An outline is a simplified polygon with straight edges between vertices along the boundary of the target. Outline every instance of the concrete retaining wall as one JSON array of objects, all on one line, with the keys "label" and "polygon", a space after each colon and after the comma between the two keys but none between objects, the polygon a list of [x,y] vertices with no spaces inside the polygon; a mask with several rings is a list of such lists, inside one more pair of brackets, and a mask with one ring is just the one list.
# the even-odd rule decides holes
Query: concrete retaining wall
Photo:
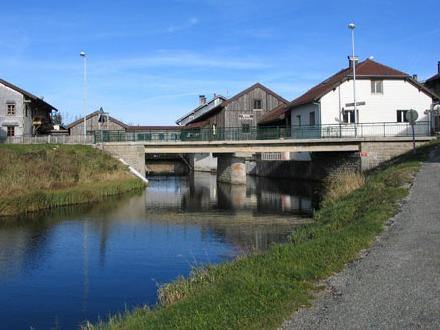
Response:
[{"label": "concrete retaining wall", "polygon": [[189,154],[188,157],[190,161],[190,163],[194,171],[209,172],[216,172],[217,168],[217,158],[213,157],[212,153],[197,153],[193,154]]},{"label": "concrete retaining wall", "polygon": [[175,160],[168,161],[164,160],[154,161],[148,161],[147,159],[145,167],[148,174],[163,175],[186,175],[189,173],[189,169],[187,165],[183,161]]},{"label": "concrete retaining wall", "polygon": [[141,174],[145,175],[145,151],[143,145],[104,145],[104,151],[109,153],[117,158],[121,158],[127,163],[134,168]]}]

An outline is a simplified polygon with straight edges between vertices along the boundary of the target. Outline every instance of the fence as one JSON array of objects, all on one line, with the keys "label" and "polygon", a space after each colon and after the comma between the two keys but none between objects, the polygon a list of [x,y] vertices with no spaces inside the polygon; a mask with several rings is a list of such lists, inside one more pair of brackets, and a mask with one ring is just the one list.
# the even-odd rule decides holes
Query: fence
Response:
[{"label": "fence", "polygon": [[[189,129],[182,127],[181,131],[165,132],[149,131],[151,132],[131,132],[115,131],[95,132],[95,143],[106,142],[150,142],[155,141],[159,142],[188,141],[237,141],[254,140],[289,139],[351,138],[380,137],[407,137],[412,136],[412,126],[408,123],[391,123],[383,122],[381,123],[339,124],[306,126],[280,127],[253,127],[245,129],[241,128],[219,128],[213,129],[209,128]],[[429,136],[431,132],[429,122],[417,122],[414,128],[416,136]]]},{"label": "fence", "polygon": [[11,136],[4,139],[0,140],[0,142],[10,144],[94,144],[94,135],[86,135],[88,136],[80,135],[71,136],[69,135],[48,135],[46,136]]},{"label": "fence", "polygon": [[[379,123],[340,124],[308,126],[294,126],[292,130],[292,138],[302,139],[315,138],[349,138],[380,137],[405,137],[412,136],[412,126],[408,123],[395,123],[381,122]],[[430,121],[419,121],[414,126],[414,132],[416,136],[427,136],[431,135]]]},{"label": "fence", "polygon": [[[31,136],[21,136],[7,137],[0,142],[14,144],[91,144],[105,142],[166,142],[199,141],[237,141],[254,140],[299,139],[344,138],[387,137],[407,137],[412,136],[412,126],[408,123],[383,123],[338,124],[307,126],[279,127],[248,127],[244,129],[240,127],[210,129],[212,128],[189,129],[182,127],[180,131],[148,131],[136,132],[114,131],[98,131],[93,135],[77,135],[73,136],[63,135]],[[430,122],[422,121],[414,125],[415,136],[431,136]]]}]

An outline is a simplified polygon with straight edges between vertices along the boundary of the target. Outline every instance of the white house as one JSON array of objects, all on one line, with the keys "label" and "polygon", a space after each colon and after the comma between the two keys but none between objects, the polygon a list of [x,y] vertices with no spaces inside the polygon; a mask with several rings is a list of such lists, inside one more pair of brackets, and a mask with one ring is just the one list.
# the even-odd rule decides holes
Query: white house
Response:
[{"label": "white house", "polygon": [[432,104],[438,97],[431,91],[409,75],[369,59],[356,64],[356,100],[357,110],[355,114],[353,99],[353,73],[351,65],[335,74],[312,88],[286,106],[286,112],[290,112],[291,119],[292,135],[296,137],[308,137],[317,135],[324,136],[351,136],[355,134],[359,136],[376,135],[383,136],[406,135],[410,129],[405,115],[408,110],[413,109],[418,112],[418,122],[416,129],[418,134],[430,134],[429,118],[425,111],[431,108]]},{"label": "white house", "polygon": [[46,102],[42,99],[0,78],[0,139],[4,139],[8,137],[21,136],[29,136],[49,133],[53,128],[51,117],[52,111],[57,111],[54,107]]}]

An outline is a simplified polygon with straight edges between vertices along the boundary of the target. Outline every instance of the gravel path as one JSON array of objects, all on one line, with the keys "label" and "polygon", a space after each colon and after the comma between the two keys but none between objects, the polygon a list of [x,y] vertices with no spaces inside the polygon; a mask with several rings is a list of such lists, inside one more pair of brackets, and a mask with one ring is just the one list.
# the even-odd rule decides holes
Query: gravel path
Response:
[{"label": "gravel path", "polygon": [[430,161],[424,164],[417,175],[409,196],[400,213],[393,218],[391,226],[366,253],[365,257],[350,265],[341,273],[334,276],[328,280],[328,290],[321,294],[311,308],[299,310],[292,319],[283,325],[284,329],[440,329],[440,149],[431,154]]}]

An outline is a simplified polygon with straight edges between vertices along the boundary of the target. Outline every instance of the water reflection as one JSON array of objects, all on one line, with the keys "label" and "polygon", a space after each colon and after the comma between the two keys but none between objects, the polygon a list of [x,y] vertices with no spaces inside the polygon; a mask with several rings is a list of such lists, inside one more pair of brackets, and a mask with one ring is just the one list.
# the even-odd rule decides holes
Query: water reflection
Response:
[{"label": "water reflection", "polygon": [[213,175],[199,175],[189,178],[152,178],[150,187],[142,194],[85,206],[64,208],[20,218],[0,220],[0,318],[5,329],[34,327],[45,329],[56,325],[62,328],[74,328],[83,320],[93,320],[135,306],[155,303],[158,283],[168,282],[180,275],[186,276],[194,265],[221,262],[251,250],[268,248],[273,242],[282,242],[296,226],[309,220],[304,217],[314,205],[314,188],[292,182],[279,183],[269,180],[250,181],[247,186],[217,185]]},{"label": "water reflection", "polygon": [[146,194],[146,207],[158,210],[200,211],[219,210],[237,211],[242,210],[251,210],[259,213],[264,212],[282,214],[310,215],[317,204],[319,198],[318,193],[320,187],[309,182],[286,180],[278,180],[254,177],[247,177],[247,185],[233,185],[217,183],[215,175],[204,173],[197,173],[187,177],[149,177],[151,185]]}]

